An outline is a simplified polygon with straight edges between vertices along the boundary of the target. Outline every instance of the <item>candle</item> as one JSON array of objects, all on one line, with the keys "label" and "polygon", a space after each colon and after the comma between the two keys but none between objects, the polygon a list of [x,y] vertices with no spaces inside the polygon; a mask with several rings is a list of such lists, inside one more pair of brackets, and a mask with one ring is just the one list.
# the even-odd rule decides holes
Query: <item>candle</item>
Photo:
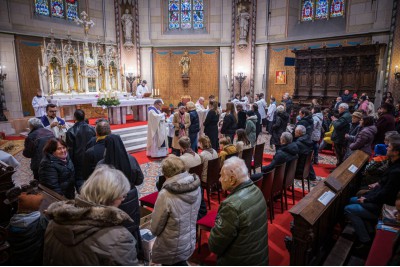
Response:
[{"label": "candle", "polygon": [[159,97],[160,93],[160,90],[158,88],[158,92],[157,94]]},{"label": "candle", "polygon": [[152,89],[152,95],[154,95],[154,89]]}]

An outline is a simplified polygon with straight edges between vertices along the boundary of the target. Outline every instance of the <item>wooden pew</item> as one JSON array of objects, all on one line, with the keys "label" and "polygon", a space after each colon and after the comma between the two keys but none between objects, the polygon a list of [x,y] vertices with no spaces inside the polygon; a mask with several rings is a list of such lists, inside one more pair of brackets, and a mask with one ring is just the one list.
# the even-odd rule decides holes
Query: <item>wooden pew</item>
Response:
[{"label": "wooden pew", "polygon": [[[287,237],[285,241],[290,254],[290,265],[319,265],[324,260],[332,242],[331,236],[335,225],[339,218],[343,216],[343,209],[354,192],[354,186],[356,182],[355,176],[365,164],[370,156],[361,151],[356,151],[332,172],[327,178],[325,182],[321,182],[314,187],[302,200],[289,211],[292,215],[294,219],[291,226],[292,237]],[[325,204],[321,203],[325,200]]]}]

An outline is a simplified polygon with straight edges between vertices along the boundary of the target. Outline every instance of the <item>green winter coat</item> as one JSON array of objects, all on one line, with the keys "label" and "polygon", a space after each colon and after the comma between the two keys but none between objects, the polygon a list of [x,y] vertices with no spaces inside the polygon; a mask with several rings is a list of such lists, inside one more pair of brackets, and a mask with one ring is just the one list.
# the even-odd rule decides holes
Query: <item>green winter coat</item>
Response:
[{"label": "green winter coat", "polygon": [[231,193],[220,205],[216,219],[215,226],[212,228],[208,243],[210,250],[218,255],[217,265],[240,265],[244,266],[263,265],[268,265],[268,244],[267,221],[267,206],[262,193],[257,186],[255,186],[251,180],[244,182],[234,189]]},{"label": "green winter coat", "polygon": [[350,128],[350,124],[352,120],[352,116],[349,111],[346,111],[339,115],[341,116],[335,121],[333,121],[334,130],[332,134],[331,139],[334,143],[339,144],[344,144],[346,143],[345,134],[349,132]]}]

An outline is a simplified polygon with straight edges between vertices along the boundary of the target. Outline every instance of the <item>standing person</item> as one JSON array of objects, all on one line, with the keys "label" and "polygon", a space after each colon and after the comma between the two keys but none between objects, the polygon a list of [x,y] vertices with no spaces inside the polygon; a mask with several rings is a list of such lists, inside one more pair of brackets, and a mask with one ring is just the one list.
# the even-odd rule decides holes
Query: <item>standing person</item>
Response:
[{"label": "standing person", "polygon": [[276,102],[275,98],[271,96],[270,101],[270,106],[268,107],[268,111],[266,116],[267,122],[266,130],[268,134],[272,132],[272,125],[273,123],[276,110]]},{"label": "standing person", "polygon": [[368,112],[368,108],[369,102],[366,96],[364,95],[360,97],[360,101],[358,107],[358,109],[364,111],[366,115]]},{"label": "standing person", "polygon": [[188,265],[186,261],[189,259],[196,247],[196,223],[201,201],[201,195],[200,180],[197,175],[190,174],[186,171],[184,162],[179,158],[172,154],[162,161],[162,172],[166,179],[164,184],[158,195],[152,215],[151,228],[151,232],[157,237],[152,250],[152,261],[157,264],[182,266]]},{"label": "standing person", "polygon": [[280,148],[281,144],[280,142],[282,133],[286,131],[287,126],[289,122],[289,116],[285,111],[284,106],[280,105],[277,108],[276,114],[276,118],[272,125],[270,144],[271,148],[274,144],[275,145],[276,151]]},{"label": "standing person", "polygon": [[219,111],[218,107],[218,103],[219,102],[215,101],[213,102],[209,102],[211,107],[208,113],[204,122],[204,131],[205,135],[209,137],[211,144],[211,145],[214,150],[218,150],[219,145],[218,144],[218,123],[220,114]]},{"label": "standing person", "polygon": [[351,119],[351,115],[348,109],[348,104],[342,103],[339,107],[339,118],[332,116],[331,118],[334,129],[331,138],[334,143],[335,151],[337,162],[336,166],[338,166],[343,162],[347,147],[347,143],[345,138],[345,134],[349,132]]},{"label": "standing person", "polygon": [[345,93],[341,95],[342,100],[344,103],[348,103],[349,104],[352,100],[352,95],[350,94],[349,90],[346,89],[344,92]]},{"label": "standing person", "polygon": [[44,155],[40,163],[39,170],[39,182],[50,189],[63,196],[69,199],[73,199],[75,195],[75,176],[73,163],[68,155],[67,145],[62,139],[58,138],[50,138],[43,149]]},{"label": "standing person", "polygon": [[147,82],[146,80],[142,80],[141,84],[140,84],[137,86],[136,95],[138,98],[142,98],[145,93],[149,93],[149,90],[147,86]]},{"label": "standing person", "polygon": [[41,116],[41,120],[43,124],[43,126],[53,131],[54,134],[56,138],[58,138],[62,136],[64,131],[66,131],[66,128],[65,121],[60,118],[56,116],[57,112],[57,106],[54,104],[48,104],[46,107],[46,115]]},{"label": "standing person", "polygon": [[34,110],[35,114],[35,117],[39,119],[46,114],[46,108],[48,104],[46,97],[42,96],[42,92],[39,88],[37,91],[37,95],[33,98],[32,102],[32,106]]},{"label": "standing person", "polygon": [[315,106],[312,110],[313,126],[313,130],[311,135],[311,139],[313,143],[314,159],[314,164],[318,164],[319,160],[318,157],[318,153],[319,149],[318,144],[321,138],[322,127],[323,121],[323,113],[322,115],[320,106]]},{"label": "standing person", "polygon": [[143,184],[144,176],[140,167],[136,159],[128,153],[126,151],[120,136],[111,134],[105,138],[105,153],[104,160],[100,161],[97,165],[104,164],[110,165],[123,172],[130,184],[130,189],[126,194],[124,199],[120,204],[119,208],[128,214],[132,218],[133,222],[125,222],[123,225],[130,231],[137,241],[136,248],[138,255],[142,255],[142,245],[139,229],[140,217],[138,192],[136,186]]},{"label": "standing person", "polygon": [[285,93],[283,96],[282,102],[288,115],[289,115],[289,123],[290,121],[293,105],[292,98],[291,100],[289,93]]},{"label": "standing person", "polygon": [[[295,125],[294,130],[298,125],[302,125],[306,128],[306,132],[311,139],[311,137],[314,127],[314,122],[312,116],[312,115],[309,109],[305,107],[304,107],[300,109],[299,114],[299,118],[300,118],[296,124]],[[293,130],[293,136],[295,136]]]},{"label": "standing person", "polygon": [[69,129],[66,134],[66,142],[68,147],[68,151],[71,159],[74,165],[75,171],[75,185],[78,192],[80,188],[83,184],[85,179],[83,174],[84,168],[88,167],[84,165],[85,157],[86,147],[92,137],[95,137],[96,133],[93,127],[89,125],[85,122],[85,114],[83,110],[79,109],[74,112],[74,116],[75,122],[74,126]]},{"label": "standing person", "polygon": [[183,104],[179,104],[181,105],[178,105],[178,112],[175,112],[173,118],[173,123],[175,130],[174,139],[173,137],[172,146],[172,153],[176,155],[176,156],[180,156],[180,147],[178,142],[180,138],[184,136],[188,136],[188,129],[191,123],[190,120],[190,116],[186,111],[185,107]]},{"label": "standing person", "polygon": [[165,121],[166,119],[166,114],[161,111],[162,103],[161,99],[156,99],[153,106],[148,107],[148,125],[147,140],[147,144],[146,155],[149,157],[165,157],[168,153],[168,143],[166,127]]},{"label": "standing person", "polygon": [[256,93],[255,99],[255,103],[253,103],[258,105],[258,112],[260,113],[262,125],[265,126],[266,126],[266,114],[267,104],[265,100],[264,99],[264,94],[263,93],[257,94]]},{"label": "standing person", "polygon": [[257,104],[253,104],[252,103],[251,108],[254,112],[257,117],[256,132],[256,139],[257,141],[258,137],[262,130],[262,122],[260,113],[258,111],[258,106]]},{"label": "standing person", "polygon": [[339,107],[340,104],[343,103],[342,99],[340,96],[336,98],[336,101],[333,107],[334,112],[335,111],[338,111]]},{"label": "standing person", "polygon": [[105,119],[99,119],[96,123],[95,132],[96,130],[96,137],[92,138],[92,139],[86,147],[84,159],[84,164],[85,168],[83,170],[83,176],[85,180],[92,174],[95,169],[98,162],[104,158],[105,144],[105,138],[111,134],[110,123]]},{"label": "standing person", "polygon": [[243,265],[247,266],[256,265],[268,266],[268,247],[267,214],[267,206],[263,195],[256,185],[254,185],[248,176],[248,171],[244,161],[235,156],[225,161],[221,171],[221,176],[220,181],[223,189],[230,192],[227,198],[221,202],[216,219],[214,227],[212,228],[208,242],[210,250],[217,255],[217,265]]},{"label": "standing person", "polygon": [[200,130],[200,123],[198,114],[194,103],[190,101],[186,103],[186,107],[188,112],[190,116],[190,123],[191,121],[188,131],[191,144],[191,149],[195,152],[197,153],[198,149],[198,138]]},{"label": "standing person", "polygon": [[43,157],[43,149],[45,145],[49,139],[54,138],[53,132],[48,129],[44,128],[44,127],[40,119],[36,118],[32,118],[28,120],[28,123],[30,131],[27,137],[24,142],[24,146],[23,155],[27,158],[31,158],[30,167],[33,173],[35,179],[39,181],[39,166],[41,161]]},{"label": "standing person", "polygon": [[384,143],[385,135],[386,132],[395,130],[395,119],[393,115],[394,107],[392,104],[388,103],[384,103],[378,110],[379,117],[375,124],[378,130],[374,140],[374,145],[376,144],[380,144]]},{"label": "standing person", "polygon": [[203,124],[206,118],[207,112],[208,114],[208,109],[205,108],[204,105],[205,100],[204,97],[200,97],[196,103],[195,106],[195,108],[199,118],[199,124],[200,128],[199,135],[200,136],[204,134],[204,126]]},{"label": "standing person", "polygon": [[137,252],[135,248],[136,240],[128,230],[121,225],[126,222],[130,222],[131,218],[118,207],[126,196],[130,187],[129,182],[121,171],[103,165],[98,167],[84,184],[79,195],[72,201],[53,202],[48,208],[46,214],[52,219],[47,227],[45,237],[43,265],[138,265]]},{"label": "standing person", "polygon": [[246,111],[244,111],[243,106],[242,104],[238,104],[236,105],[238,120],[238,129],[245,129],[246,123]]},{"label": "standing person", "polygon": [[257,139],[256,138],[256,131],[257,117],[253,111],[248,111],[246,115],[247,116],[246,120],[246,124],[245,131],[248,138],[250,142],[252,147],[254,147],[256,144]]},{"label": "standing person", "polygon": [[241,102],[242,100],[243,110],[246,111],[250,110],[250,92],[248,91],[244,94],[246,95],[242,97]]},{"label": "standing person", "polygon": [[227,136],[229,136],[231,141],[233,141],[233,140],[237,127],[238,120],[234,104],[230,102],[229,101],[226,105],[226,114],[223,120],[222,128],[221,129],[221,133]]}]

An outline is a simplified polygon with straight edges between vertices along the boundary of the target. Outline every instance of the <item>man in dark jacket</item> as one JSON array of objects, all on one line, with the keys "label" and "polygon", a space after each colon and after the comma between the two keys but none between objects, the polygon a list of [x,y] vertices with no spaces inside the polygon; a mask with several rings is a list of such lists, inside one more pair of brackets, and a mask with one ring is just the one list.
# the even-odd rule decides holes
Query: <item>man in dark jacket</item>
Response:
[{"label": "man in dark jacket", "polygon": [[80,188],[83,184],[85,180],[83,176],[83,169],[85,168],[84,164],[83,166],[86,147],[91,138],[96,135],[94,128],[85,122],[85,114],[83,110],[78,109],[74,113],[74,118],[76,122],[73,127],[68,130],[66,136],[66,142],[68,147],[68,151],[75,168],[75,186],[78,192]]},{"label": "man in dark jacket", "polygon": [[194,103],[189,101],[186,105],[188,112],[190,116],[190,125],[188,130],[191,143],[191,148],[194,152],[198,153],[198,137],[200,130],[200,120]]},{"label": "man in dark jacket", "polygon": [[232,157],[224,162],[221,172],[221,176],[220,180],[223,189],[231,192],[225,200],[221,204],[219,208],[214,227],[212,228],[208,242],[210,250],[217,255],[217,265],[244,265],[248,266],[259,265],[268,265],[268,242],[267,219],[267,207],[266,202],[262,193],[252,182],[248,177],[248,171],[243,160],[236,157]]},{"label": "man in dark jacket", "polygon": [[395,119],[393,115],[394,107],[392,104],[388,103],[384,103],[378,110],[379,115],[379,119],[377,120],[375,125],[376,125],[378,131],[375,137],[373,144],[383,144],[384,142],[385,134],[387,131],[391,131],[395,130]]},{"label": "man in dark jacket", "polygon": [[[306,134],[311,138],[314,127],[314,121],[312,117],[312,115],[309,109],[304,107],[300,109],[299,114],[300,118],[301,118],[295,125],[294,129],[299,125],[303,125],[306,129]],[[293,137],[295,137],[295,133],[293,130]]]},{"label": "man in dark jacket", "polygon": [[[313,148],[313,143],[310,136],[307,134],[306,129],[303,125],[298,125],[295,129],[295,142],[298,148],[298,151],[299,157],[296,169],[296,177],[301,175],[303,174],[303,170],[306,162],[307,156],[312,152]],[[316,180],[316,178],[315,173],[311,162],[309,177],[310,180]]]},{"label": "man in dark jacket", "polygon": [[332,108],[334,111],[338,111],[339,109],[340,104],[344,103],[343,102],[341,97],[340,96],[336,98],[336,102],[334,103]]},{"label": "man in dark jacket", "polygon": [[255,181],[261,178],[263,174],[264,173],[268,172],[275,168],[275,167],[284,163],[288,163],[292,161],[293,160],[298,158],[298,151],[299,151],[296,143],[291,141],[293,141],[293,138],[291,134],[292,133],[287,132],[283,132],[281,135],[280,141],[281,145],[277,150],[270,164],[266,166],[262,166],[261,173],[258,173],[251,175],[251,181]]},{"label": "man in dark jacket", "polygon": [[342,102],[346,103],[350,103],[352,100],[352,96],[349,91],[350,90],[345,90],[341,97],[342,101]]},{"label": "man in dark jacket", "polygon": [[343,103],[339,105],[339,117],[338,119],[333,116],[331,117],[334,128],[334,130],[332,134],[331,139],[334,143],[335,153],[337,158],[337,162],[336,166],[339,166],[343,162],[347,147],[347,142],[344,135],[348,134],[352,117],[348,109],[348,104]]},{"label": "man in dark jacket", "polygon": [[28,124],[30,129],[28,136],[25,140],[24,145],[23,155],[27,158],[31,158],[31,162],[30,167],[34,175],[34,179],[39,180],[39,175],[38,173],[40,161],[42,160],[43,154],[43,149],[46,143],[49,139],[55,137],[52,131],[44,127],[40,119],[36,118],[32,118],[28,120]]},{"label": "man in dark jacket", "polygon": [[393,135],[388,138],[389,144],[387,152],[387,155],[389,159],[389,164],[388,168],[384,174],[382,180],[369,191],[359,198],[355,197],[350,199],[350,204],[345,207],[344,212],[346,217],[352,222],[357,236],[360,242],[359,249],[367,245],[371,242],[371,238],[368,233],[364,221],[376,221],[381,212],[383,204],[393,206],[395,205],[396,197],[400,189],[400,135]]},{"label": "man in dark jacket", "polygon": [[96,167],[97,163],[104,158],[105,143],[105,139],[111,132],[110,126],[109,122],[105,119],[99,119],[96,123],[96,137],[93,137],[86,146],[86,150],[84,158],[84,165],[85,167],[83,171],[83,176],[85,180],[91,175]]},{"label": "man in dark jacket", "polygon": [[282,102],[285,107],[285,109],[289,116],[289,121],[290,121],[292,109],[293,109],[293,104],[292,100],[289,95],[289,93],[285,93],[283,96]]},{"label": "man in dark jacket", "polygon": [[261,133],[262,129],[262,122],[260,113],[258,111],[258,105],[256,104],[252,104],[254,105],[251,105],[252,110],[253,110],[257,117],[256,132],[256,140],[258,139],[258,135]]}]

